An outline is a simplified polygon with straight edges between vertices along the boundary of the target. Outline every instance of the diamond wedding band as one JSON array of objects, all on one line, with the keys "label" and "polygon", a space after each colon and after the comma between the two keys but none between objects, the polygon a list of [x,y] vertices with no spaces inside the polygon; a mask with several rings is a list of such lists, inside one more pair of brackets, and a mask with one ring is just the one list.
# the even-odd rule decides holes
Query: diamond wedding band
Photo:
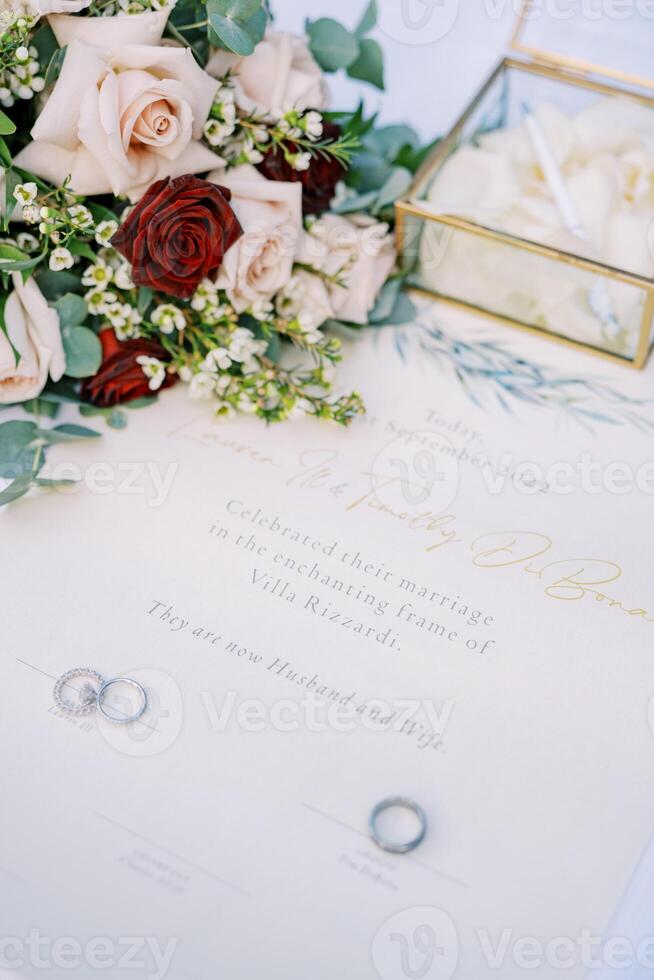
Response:
[{"label": "diamond wedding band", "polygon": [[[115,724],[129,724],[140,718],[146,709],[148,701],[146,689],[135,680],[125,677],[117,677],[105,681],[97,671],[89,668],[75,668],[64,673],[55,683],[53,694],[55,703],[61,710],[76,716],[87,715],[97,709],[105,719]],[[138,705],[131,714],[118,714],[108,711],[105,704],[106,696],[111,687],[118,684],[127,685],[135,689],[138,695]],[[73,686],[71,682],[80,679],[85,681],[77,691],[78,695],[77,700],[72,700],[63,693],[65,687]]]}]

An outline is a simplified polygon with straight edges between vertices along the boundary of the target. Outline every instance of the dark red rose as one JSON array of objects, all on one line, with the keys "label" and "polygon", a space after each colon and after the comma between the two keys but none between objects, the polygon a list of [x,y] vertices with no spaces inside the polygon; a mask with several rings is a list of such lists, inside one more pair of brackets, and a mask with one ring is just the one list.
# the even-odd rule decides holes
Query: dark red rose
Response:
[{"label": "dark red rose", "polygon": [[[138,339],[119,341],[116,337],[113,329],[104,329],[99,334],[103,350],[103,358],[102,363],[96,375],[86,379],[82,383],[80,393],[82,400],[100,407],[108,407],[153,394],[148,385],[148,380],[136,358],[141,355],[157,358],[165,362],[169,360],[168,354],[157,341],[145,339]],[[175,375],[167,374],[161,388],[169,387],[177,380]]]},{"label": "dark red rose", "polygon": [[[269,179],[285,181],[302,182],[302,204],[304,214],[316,214],[328,210],[330,202],[334,196],[336,185],[345,175],[345,166],[333,157],[320,154],[313,156],[309,168],[304,171],[296,171],[291,167],[278,147],[273,146],[267,153],[257,169]],[[329,121],[323,120],[323,139],[334,140],[340,136],[341,130],[339,126]],[[288,146],[292,153],[302,149],[289,142]]]},{"label": "dark red rose", "polygon": [[232,193],[227,189],[191,175],[184,175],[173,179],[167,178],[153,183],[112,238],[110,243],[131,263],[133,282],[179,298],[189,298],[203,278],[214,278],[222,262],[224,254],[243,232],[229,202]]}]

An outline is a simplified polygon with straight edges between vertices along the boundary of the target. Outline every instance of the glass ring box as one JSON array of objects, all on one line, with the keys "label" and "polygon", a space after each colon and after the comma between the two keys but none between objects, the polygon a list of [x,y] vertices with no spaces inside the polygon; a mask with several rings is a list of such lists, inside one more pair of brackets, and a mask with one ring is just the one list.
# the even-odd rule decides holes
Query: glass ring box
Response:
[{"label": "glass ring box", "polygon": [[[602,17],[594,17],[589,3],[549,4],[525,0],[512,41],[514,56],[504,58],[447,136],[443,138],[420,169],[405,199],[396,204],[398,246],[409,283],[420,291],[639,369],[645,365],[652,347],[654,315],[654,81],[646,73],[654,58],[654,3],[614,4],[615,19],[604,3]],[[574,51],[587,54],[584,61]]]}]

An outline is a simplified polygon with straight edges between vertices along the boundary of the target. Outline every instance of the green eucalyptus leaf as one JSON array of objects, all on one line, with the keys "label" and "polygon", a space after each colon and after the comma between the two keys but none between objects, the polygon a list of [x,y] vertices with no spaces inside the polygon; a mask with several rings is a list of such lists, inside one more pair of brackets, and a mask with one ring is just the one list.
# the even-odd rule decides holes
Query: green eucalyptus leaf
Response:
[{"label": "green eucalyptus leaf", "polygon": [[0,167],[7,169],[11,167],[12,159],[10,151],[4,138],[0,136]]},{"label": "green eucalyptus leaf", "polygon": [[361,339],[362,325],[334,319],[328,319],[322,326],[323,331],[329,331],[337,336],[350,341],[357,341]]},{"label": "green eucalyptus leaf", "polygon": [[241,56],[249,56],[254,51],[255,43],[245,27],[238,23],[213,12],[209,12],[209,19],[211,27],[221,46]]},{"label": "green eucalyptus leaf", "polygon": [[377,7],[376,0],[371,0],[354,32],[357,38],[361,39],[373,29],[377,23]]},{"label": "green eucalyptus leaf", "polygon": [[98,336],[89,328],[80,326],[62,328],[62,337],[66,360],[66,376],[74,378],[84,378],[94,375],[98,370],[102,361],[102,348]]},{"label": "green eucalyptus leaf", "polygon": [[315,21],[307,21],[306,27],[311,51],[318,64],[327,72],[333,72],[343,68],[348,68],[359,57],[359,43],[356,37],[337,21],[331,18],[321,18]]},{"label": "green eucalyptus leaf", "polygon": [[31,474],[24,474],[14,479],[12,483],[6,488],[0,492],[0,506],[8,504],[26,494],[29,490],[32,484],[32,479]]},{"label": "green eucalyptus leaf", "polygon": [[42,268],[35,276],[38,285],[46,299],[50,301],[54,301],[62,297],[63,294],[74,292],[81,292],[84,288],[78,275],[68,270],[54,271],[47,268]]},{"label": "green eucalyptus leaf", "polygon": [[384,319],[373,324],[375,327],[404,325],[410,322],[414,319],[416,312],[416,308],[404,289],[402,289],[398,294],[393,308],[390,314]]},{"label": "green eucalyptus leaf", "polygon": [[264,37],[268,21],[268,17],[265,8],[261,7],[251,17],[246,20],[244,25],[248,33],[256,46]]},{"label": "green eucalyptus leaf", "polygon": [[17,202],[14,196],[14,189],[21,183],[22,177],[12,168],[5,171],[5,191],[4,214],[4,220],[3,224],[5,232],[8,228]]},{"label": "green eucalyptus leaf", "polygon": [[279,334],[275,332],[271,334],[268,340],[268,346],[264,355],[276,364],[278,362],[281,352],[281,346]]},{"label": "green eucalyptus leaf", "polygon": [[403,282],[397,277],[387,280],[378,296],[374,307],[369,315],[369,323],[374,324],[383,321],[392,314],[394,308]]},{"label": "green eucalyptus leaf", "polygon": [[261,7],[261,0],[210,0],[209,7],[229,19],[243,21],[253,16]]},{"label": "green eucalyptus leaf", "polygon": [[80,325],[86,320],[88,314],[86,304],[83,298],[73,293],[67,293],[55,302],[54,306],[58,315],[62,329]]},{"label": "green eucalyptus leaf", "polygon": [[34,485],[43,488],[53,488],[77,485],[80,481],[68,478],[55,479],[38,477],[33,481]]},{"label": "green eucalyptus leaf", "polygon": [[49,381],[39,397],[45,399],[59,403],[68,404],[80,404],[77,382],[64,376],[56,382]]},{"label": "green eucalyptus leaf", "polygon": [[11,349],[15,362],[15,366],[17,367],[20,361],[20,353],[13,343],[9,335],[4,313],[6,304],[8,297],[7,293],[0,296],[0,329],[4,334]]},{"label": "green eucalyptus leaf", "polygon": [[14,478],[26,473],[31,474],[36,451],[33,444],[37,436],[38,429],[35,423],[30,421],[14,420],[0,424],[0,477],[7,478]]},{"label": "green eucalyptus leaf", "polygon": [[64,47],[54,51],[50,59],[45,75],[45,81],[46,87],[54,83],[59,76],[64,60],[66,51],[66,47]]},{"label": "green eucalyptus leaf", "polygon": [[345,214],[357,212],[368,209],[376,202],[378,193],[375,189],[362,194],[354,193],[348,194],[343,200],[330,204],[330,210],[335,213],[341,214]]},{"label": "green eucalyptus leaf", "polygon": [[127,425],[127,416],[121,409],[113,408],[106,417],[106,421],[108,426],[113,429],[118,430],[124,429]]},{"label": "green eucalyptus leaf", "polygon": [[0,109],[0,135],[12,135],[16,130],[16,126],[10,118]]},{"label": "green eucalyptus leaf", "polygon": [[406,125],[398,124],[373,129],[366,137],[365,142],[366,149],[381,156],[389,162],[394,163],[398,154],[407,146],[414,148],[419,147],[419,138],[415,130]]},{"label": "green eucalyptus leaf", "polygon": [[412,175],[410,171],[405,168],[399,167],[395,167],[391,172],[380,190],[374,206],[373,211],[377,213],[387,206],[392,204],[406,193],[412,182]]},{"label": "green eucalyptus leaf", "polygon": [[363,38],[359,42],[359,56],[347,69],[347,74],[352,78],[366,82],[382,90],[384,89],[384,75],[383,56],[381,48],[377,41]]},{"label": "green eucalyptus leaf", "polygon": [[40,429],[38,432],[39,437],[49,444],[61,443],[75,441],[80,439],[95,438],[100,437],[100,433],[95,430],[73,424],[62,424],[48,429]]},{"label": "green eucalyptus leaf", "polygon": [[85,302],[81,297],[68,292],[58,300],[54,305],[59,317],[66,360],[66,376],[74,378],[85,378],[96,373],[102,361],[102,350],[100,340],[92,330],[81,325],[88,316]]},{"label": "green eucalyptus leaf", "polygon": [[152,302],[153,296],[153,291],[150,287],[141,286],[138,290],[138,297],[137,304],[138,312],[143,316]]},{"label": "green eucalyptus leaf", "polygon": [[38,397],[21,403],[21,408],[28,413],[49,418],[55,418],[59,411],[60,405],[56,402],[46,398]]},{"label": "green eucalyptus leaf", "polygon": [[125,407],[131,410],[145,408],[150,406],[158,401],[158,394],[148,395],[132,400],[126,403]]},{"label": "green eucalyptus leaf", "polygon": [[43,17],[39,22],[32,36],[31,43],[37,48],[38,54],[38,59],[41,65],[48,64],[54,53],[58,50],[59,46],[55,36],[47,20]]},{"label": "green eucalyptus leaf", "polygon": [[351,181],[361,194],[371,191],[378,191],[385,183],[392,171],[392,167],[383,157],[364,149],[355,156],[350,172]]},{"label": "green eucalyptus leaf", "polygon": [[220,45],[242,56],[246,56],[252,53],[255,46],[263,36],[267,19],[260,0],[208,0],[207,13],[211,31]]},{"label": "green eucalyptus leaf", "polygon": [[80,414],[85,417],[92,417],[103,416],[108,426],[114,429],[122,429],[126,427],[127,423],[127,416],[123,410],[115,407],[110,408],[95,406],[91,404],[81,404],[79,407]]},{"label": "green eucalyptus leaf", "polygon": [[44,253],[31,257],[26,253],[14,246],[3,242],[0,246],[0,271],[26,271],[32,269],[41,262],[44,257]]},{"label": "green eucalyptus leaf", "polygon": [[103,221],[114,221],[119,222],[117,215],[111,210],[103,205],[87,200],[86,205],[91,212],[97,224]]},{"label": "green eucalyptus leaf", "polygon": [[68,242],[68,248],[73,255],[83,256],[88,259],[93,263],[97,262],[97,255],[87,243],[77,240],[73,240]]}]

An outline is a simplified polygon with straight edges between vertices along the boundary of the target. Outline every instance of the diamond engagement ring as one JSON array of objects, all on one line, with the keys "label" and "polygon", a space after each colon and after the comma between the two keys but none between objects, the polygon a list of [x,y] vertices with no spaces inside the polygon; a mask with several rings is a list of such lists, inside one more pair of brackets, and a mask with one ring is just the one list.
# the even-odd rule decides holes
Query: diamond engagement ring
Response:
[{"label": "diamond engagement ring", "polygon": [[[61,710],[76,716],[88,715],[96,709],[109,721],[115,724],[129,724],[140,718],[146,709],[148,701],[146,689],[132,678],[118,677],[106,680],[96,671],[90,668],[84,667],[71,669],[59,677],[55,684],[53,694],[55,703]],[[132,712],[126,714],[115,709],[110,712],[106,706],[106,698],[110,688],[118,684],[131,686],[137,693],[138,699],[137,705]],[[74,699],[63,693],[66,687],[77,695]]]}]

